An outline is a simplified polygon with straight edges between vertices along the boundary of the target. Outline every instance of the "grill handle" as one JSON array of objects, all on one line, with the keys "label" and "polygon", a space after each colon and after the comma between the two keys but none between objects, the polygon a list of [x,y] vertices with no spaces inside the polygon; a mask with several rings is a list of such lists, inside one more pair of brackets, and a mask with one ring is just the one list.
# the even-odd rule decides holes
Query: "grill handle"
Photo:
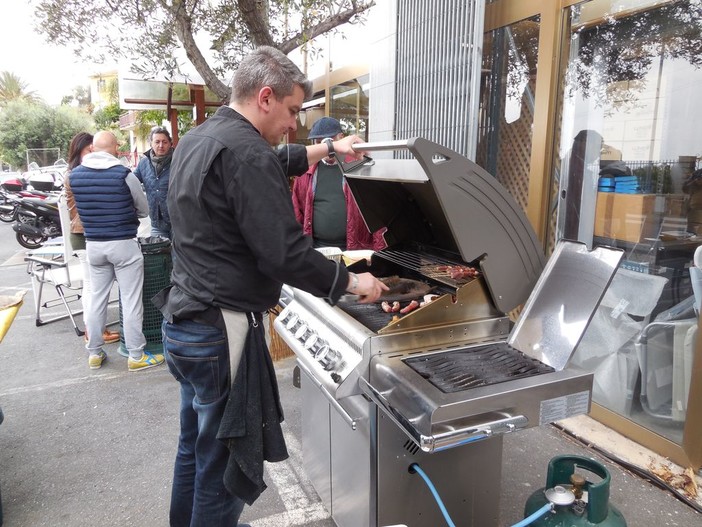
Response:
[{"label": "grill handle", "polygon": [[434,435],[429,438],[433,451],[439,451],[484,439],[500,434],[509,433],[525,427],[528,423],[528,418],[522,415],[518,415],[492,421],[439,434]]},{"label": "grill handle", "polygon": [[365,152],[387,150],[405,150],[409,148],[408,144],[410,140],[396,140],[392,141],[383,141],[367,143],[357,143],[352,145],[353,150]]},{"label": "grill handle", "polygon": [[428,436],[424,435],[415,428],[409,420],[390,404],[384,396],[364,379],[360,377],[359,384],[363,392],[402,430],[420,447],[422,451],[430,453],[444,450],[484,439],[500,434],[509,433],[528,426],[528,418],[523,415],[511,416],[501,419]]},{"label": "grill handle", "polygon": [[350,415],[316,378],[315,376],[302,361],[298,360],[297,363],[301,370],[305,372],[307,376],[320,391],[331,405],[341,416],[352,429],[353,430],[357,430],[357,420]]}]

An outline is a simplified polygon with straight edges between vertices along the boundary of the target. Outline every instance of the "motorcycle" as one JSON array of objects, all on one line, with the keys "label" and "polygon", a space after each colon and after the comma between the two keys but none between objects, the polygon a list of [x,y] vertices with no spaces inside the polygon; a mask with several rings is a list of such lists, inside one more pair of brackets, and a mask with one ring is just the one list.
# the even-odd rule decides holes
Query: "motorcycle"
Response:
[{"label": "motorcycle", "polygon": [[36,197],[21,198],[19,206],[16,212],[16,220],[13,226],[19,244],[28,249],[36,249],[49,239],[62,235],[57,198],[49,197],[43,199]]},{"label": "motorcycle", "polygon": [[13,194],[0,189],[0,195],[2,198],[0,206],[0,221],[7,223],[13,223],[16,219],[16,213],[19,207],[20,200],[19,196]]},{"label": "motorcycle", "polygon": [[34,190],[27,190],[11,191],[6,189],[4,183],[0,188],[0,221],[7,223],[11,223],[17,220],[17,212],[20,207],[23,198],[34,198],[45,199],[53,194]]}]

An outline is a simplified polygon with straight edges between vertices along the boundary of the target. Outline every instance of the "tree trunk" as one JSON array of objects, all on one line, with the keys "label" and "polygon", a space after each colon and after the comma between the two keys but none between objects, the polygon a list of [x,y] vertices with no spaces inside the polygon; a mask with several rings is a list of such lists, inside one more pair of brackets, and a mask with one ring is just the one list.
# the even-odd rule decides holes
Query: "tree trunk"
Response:
[{"label": "tree trunk", "polygon": [[174,13],[174,19],[176,23],[176,34],[184,47],[186,55],[197,71],[202,77],[206,85],[220,98],[223,103],[228,103],[231,95],[231,88],[220,81],[210,67],[205,58],[200,51],[193,37],[192,27],[190,18],[182,12]]},{"label": "tree trunk", "polygon": [[244,23],[249,30],[252,42],[257,46],[265,45],[272,46],[276,46],[271,35],[270,35],[268,23],[269,19],[267,10],[263,0],[237,0],[240,14]]}]

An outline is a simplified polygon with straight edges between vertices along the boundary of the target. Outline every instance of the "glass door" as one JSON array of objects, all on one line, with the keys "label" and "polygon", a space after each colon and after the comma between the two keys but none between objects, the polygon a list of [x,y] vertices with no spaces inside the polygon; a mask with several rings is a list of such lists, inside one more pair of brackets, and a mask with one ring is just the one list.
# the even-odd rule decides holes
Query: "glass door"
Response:
[{"label": "glass door", "polygon": [[529,176],[534,122],[540,18],[538,14],[523,20],[489,31],[484,38],[482,73],[481,77],[479,134],[476,157],[476,162],[497,178],[523,208],[527,210],[529,198]]},{"label": "glass door", "polygon": [[556,228],[554,238],[577,239],[589,245],[609,245],[625,250],[624,261],[572,360],[595,373],[593,417],[684,466],[702,465],[702,400],[697,388],[702,382],[702,354],[696,341],[702,289],[702,205],[702,136],[697,129],[702,115],[702,64],[699,51],[702,47],[702,6],[693,0],[663,2],[598,0],[568,7],[564,13],[566,45],[562,72],[559,137],[552,161],[554,184],[551,193],[557,206],[551,219]]},{"label": "glass door", "polygon": [[537,235],[548,249],[549,194],[551,190],[550,165],[555,121],[553,117],[558,61],[553,59],[559,54],[561,2],[544,2],[537,0],[497,0],[486,4],[479,114],[479,132],[476,161],[501,182],[524,209]]}]

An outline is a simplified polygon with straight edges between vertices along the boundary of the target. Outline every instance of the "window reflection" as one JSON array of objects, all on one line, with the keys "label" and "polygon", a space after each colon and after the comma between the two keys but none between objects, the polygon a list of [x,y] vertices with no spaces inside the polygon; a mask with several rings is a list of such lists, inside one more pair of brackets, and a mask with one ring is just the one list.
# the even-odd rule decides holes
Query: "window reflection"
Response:
[{"label": "window reflection", "polygon": [[330,116],[337,118],[341,123],[345,134],[355,134],[366,140],[368,131],[368,103],[369,75],[363,75],[365,76],[331,87],[330,108]]},{"label": "window reflection", "polygon": [[573,360],[595,372],[594,401],[681,444],[687,408],[698,316],[691,277],[697,277],[693,254],[702,243],[702,137],[697,130],[702,114],[702,102],[697,95],[702,85],[702,5],[694,0],[660,4],[637,2],[637,9],[625,8],[621,2],[610,2],[605,13],[601,7],[608,2],[592,2],[571,8],[571,34],[569,55],[564,76],[560,147],[556,160],[557,237],[575,238],[589,245],[606,244],[624,249],[624,261]]},{"label": "window reflection", "polygon": [[476,162],[496,177],[525,211],[529,197],[530,156],[535,104],[534,93],[536,82],[540,16],[536,16],[486,33],[484,38],[479,110],[479,134],[476,155]]}]

